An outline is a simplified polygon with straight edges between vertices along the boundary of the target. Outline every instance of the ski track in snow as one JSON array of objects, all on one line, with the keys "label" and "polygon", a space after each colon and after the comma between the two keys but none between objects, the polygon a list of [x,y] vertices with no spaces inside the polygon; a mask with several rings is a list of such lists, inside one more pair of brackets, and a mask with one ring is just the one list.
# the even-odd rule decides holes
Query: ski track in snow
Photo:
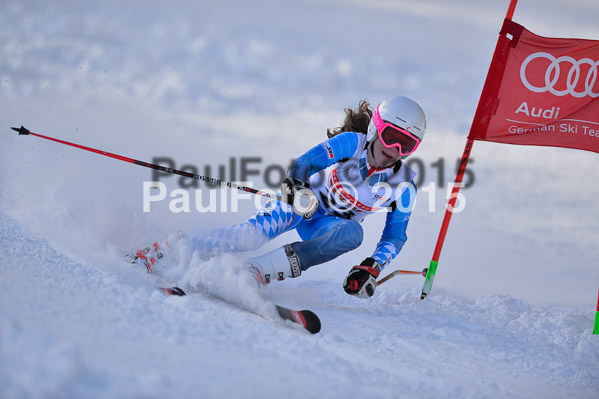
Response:
[{"label": "ski track in snow", "polygon": [[[596,398],[599,394],[599,339],[591,334],[599,273],[596,264],[598,154],[557,149],[475,144],[476,185],[464,191],[469,202],[464,213],[453,217],[431,298],[419,301],[422,280],[396,277],[367,301],[347,296],[339,286],[351,264],[369,255],[379,238],[382,215],[374,215],[363,224],[368,234],[362,247],[294,280],[272,285],[257,295],[235,276],[241,257],[228,255],[201,263],[182,242],[157,270],[162,276],[148,276],[126,265],[121,255],[182,229],[191,232],[241,222],[255,209],[246,203],[239,212],[172,214],[164,202],[147,214],[141,212],[141,181],[150,179],[149,170],[13,133],[0,136],[0,398],[146,398],[172,396],[212,398],[434,397],[445,398]],[[34,131],[149,162],[153,156],[176,156],[177,164],[212,165],[212,174],[231,157],[262,156],[264,164],[283,164],[324,139],[324,128],[338,125],[343,109],[366,97],[375,102],[398,91],[422,101],[430,124],[419,155],[427,165],[444,156],[446,181],[453,177],[452,166],[461,153],[507,2],[444,1],[311,1],[197,2],[100,1],[94,2],[6,0],[0,20],[0,130],[22,123]],[[514,19],[541,35],[598,38],[595,2],[521,0]],[[428,260],[442,218],[443,188],[436,195],[433,214],[422,189],[410,226],[408,243],[392,267],[421,269]],[[320,334],[313,336],[238,308],[243,305],[265,316],[273,312],[261,297],[284,306],[314,310],[324,323]],[[188,297],[163,297],[154,287],[167,279],[190,289]],[[266,245],[264,250],[298,239],[292,233]],[[427,167],[425,183],[436,178],[436,169]],[[177,188],[177,179],[164,179],[170,189]]]}]

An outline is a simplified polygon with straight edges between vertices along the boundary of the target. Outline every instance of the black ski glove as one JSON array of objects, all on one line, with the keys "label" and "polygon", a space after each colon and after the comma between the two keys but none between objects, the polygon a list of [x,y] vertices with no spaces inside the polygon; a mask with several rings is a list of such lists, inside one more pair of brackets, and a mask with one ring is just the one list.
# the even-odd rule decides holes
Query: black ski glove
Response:
[{"label": "black ski glove", "polygon": [[343,287],[346,293],[352,295],[362,298],[368,298],[373,296],[376,288],[376,278],[378,278],[381,268],[378,262],[372,258],[366,258],[361,264],[352,268],[344,281]]},{"label": "black ski glove", "polygon": [[311,219],[318,209],[320,204],[318,199],[315,193],[307,187],[305,183],[298,179],[293,177],[287,177],[282,183],[281,190],[281,194],[283,197],[283,201],[292,206],[294,211],[299,215],[304,217],[307,220]]}]

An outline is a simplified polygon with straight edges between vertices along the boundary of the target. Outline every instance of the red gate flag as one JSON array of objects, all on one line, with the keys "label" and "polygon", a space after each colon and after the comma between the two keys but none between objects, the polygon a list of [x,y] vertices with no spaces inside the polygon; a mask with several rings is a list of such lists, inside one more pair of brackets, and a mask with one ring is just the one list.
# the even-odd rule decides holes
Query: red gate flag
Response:
[{"label": "red gate flag", "polygon": [[[499,37],[462,157],[431,261],[427,271],[420,299],[426,298],[431,292],[441,252],[474,142],[476,140],[522,145],[553,146],[586,150],[599,153],[599,41],[580,39],[546,38],[534,34],[511,20],[518,0],[511,0]],[[595,321],[594,334],[599,334],[599,301]]]},{"label": "red gate flag", "polygon": [[507,18],[504,22],[470,133],[470,139],[513,144],[563,147],[599,152],[599,41],[580,39],[548,38],[536,35]]}]

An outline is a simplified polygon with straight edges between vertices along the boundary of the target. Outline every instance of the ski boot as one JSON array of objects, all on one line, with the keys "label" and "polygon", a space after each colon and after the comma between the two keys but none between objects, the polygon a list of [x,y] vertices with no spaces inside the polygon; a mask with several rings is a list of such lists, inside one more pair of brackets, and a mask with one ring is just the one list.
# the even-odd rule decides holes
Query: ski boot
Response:
[{"label": "ski boot", "polygon": [[300,260],[298,254],[291,246],[287,244],[270,252],[260,256],[246,260],[245,268],[255,279],[259,286],[263,286],[268,284],[273,280],[283,280],[287,277],[294,278],[300,276],[302,271]]},{"label": "ski boot", "polygon": [[147,247],[138,251],[134,254],[130,254],[126,255],[127,260],[132,264],[140,268],[145,268],[148,274],[152,274],[154,265],[156,265],[157,261],[163,257],[159,244],[156,242]]},{"label": "ski boot", "polygon": [[153,274],[154,269],[158,262],[166,256],[169,260],[174,261],[178,260],[176,250],[173,254],[173,248],[178,248],[182,240],[187,240],[186,234],[179,230],[177,233],[170,235],[163,245],[156,242],[145,248],[134,253],[126,255],[125,256],[129,263],[146,270],[148,274]]}]

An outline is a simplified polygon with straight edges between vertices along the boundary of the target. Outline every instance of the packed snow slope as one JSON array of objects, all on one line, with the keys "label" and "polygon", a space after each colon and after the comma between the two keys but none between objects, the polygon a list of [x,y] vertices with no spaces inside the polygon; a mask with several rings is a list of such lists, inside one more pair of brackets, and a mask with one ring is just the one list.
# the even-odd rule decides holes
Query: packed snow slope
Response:
[{"label": "packed snow slope", "polygon": [[[301,278],[278,283],[257,294],[236,273],[243,258],[298,239],[296,232],[284,235],[257,252],[200,261],[183,240],[175,243],[153,277],[125,264],[122,255],[181,230],[190,234],[241,222],[256,210],[254,200],[245,198],[234,209],[233,192],[190,188],[191,212],[171,212],[168,196],[143,213],[143,182],[153,179],[151,170],[32,137],[19,137],[7,128],[23,124],[32,131],[146,161],[170,157],[178,168],[193,165],[203,174],[240,180],[242,162],[256,173],[245,176],[256,187],[266,187],[291,160],[326,138],[325,129],[339,125],[345,107],[355,107],[363,97],[375,103],[392,94],[406,94],[423,105],[430,125],[414,164],[423,178],[404,250],[389,267],[420,270],[428,265],[442,219],[448,182],[452,182],[508,1],[294,1],[212,2],[98,1],[94,2],[3,0],[0,16],[0,110],[0,204],[0,398],[84,397],[88,398],[185,396],[206,398],[407,397],[545,397],[596,398],[599,394],[599,339],[591,334],[599,279],[596,246],[599,196],[597,154],[582,151],[475,143],[465,209],[452,219],[431,297],[420,302],[421,277],[397,277],[377,289],[375,297],[367,301],[347,296],[340,286],[349,268],[370,254],[379,238],[385,215],[376,213],[364,222],[365,240],[360,248],[303,274]],[[557,1],[521,0],[513,19],[540,35],[599,39],[597,3],[583,0]],[[265,300],[317,312],[324,325],[316,337],[270,320]],[[179,284],[191,293],[186,297],[164,297],[153,288],[167,281]],[[197,199],[206,204],[215,192],[217,206],[213,212],[199,212],[192,204]],[[171,193],[189,183],[174,177],[159,177]]]},{"label": "packed snow slope", "polygon": [[[152,279],[135,276],[136,270],[126,270],[116,257],[100,256],[102,267],[80,263],[55,251],[48,243],[24,233],[12,218],[1,215],[2,291],[1,316],[2,398],[49,397],[79,397],[84,398],[185,396],[206,398],[287,397],[307,398],[364,396],[378,398],[411,397],[596,397],[598,342],[587,327],[593,321],[588,312],[554,310],[500,294],[484,296],[474,302],[458,299],[439,290],[427,301],[419,301],[419,292],[389,285],[369,302],[348,297],[334,281],[295,281],[270,287],[267,298],[291,306],[305,305],[318,313],[323,321],[323,329],[317,337],[273,323],[202,293],[166,298],[155,290]],[[215,264],[199,266],[191,262],[195,273],[215,272]],[[230,289],[217,277],[210,280],[211,290]]]}]

